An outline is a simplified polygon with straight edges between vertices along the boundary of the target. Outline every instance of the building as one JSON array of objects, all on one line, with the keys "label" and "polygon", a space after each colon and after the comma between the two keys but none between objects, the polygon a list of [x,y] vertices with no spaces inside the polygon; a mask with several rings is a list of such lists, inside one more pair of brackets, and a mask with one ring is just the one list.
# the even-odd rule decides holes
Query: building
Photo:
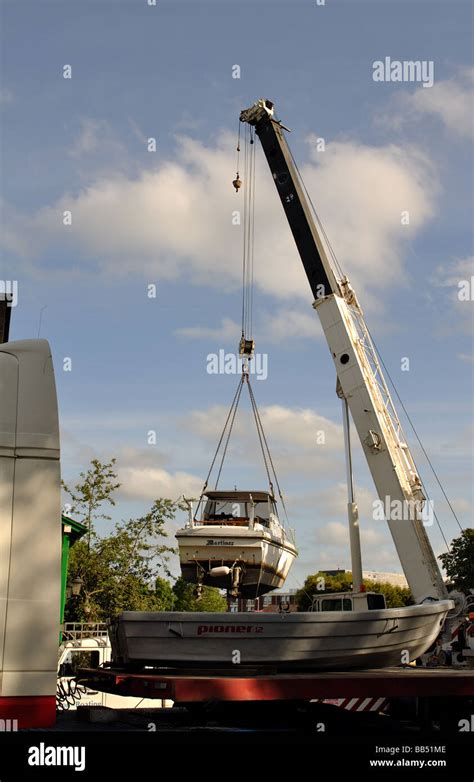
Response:
[{"label": "building", "polygon": [[256,611],[269,612],[278,612],[281,610],[288,610],[292,612],[297,610],[296,599],[296,589],[282,591],[274,591],[253,600],[251,599],[239,598],[235,601],[229,602],[229,612],[252,612]]},{"label": "building", "polygon": [[370,571],[363,571],[363,576],[364,580],[370,580],[379,583],[387,583],[402,588],[408,588],[408,584],[404,575],[397,573],[386,572]]},{"label": "building", "polygon": [[[363,570],[363,579],[373,581],[379,583],[389,583],[390,585],[402,588],[408,588],[408,584],[404,575],[398,573],[384,572],[369,570]],[[322,575],[331,576],[337,576],[351,572],[343,569],[335,569],[333,570],[323,570],[319,571]]]}]

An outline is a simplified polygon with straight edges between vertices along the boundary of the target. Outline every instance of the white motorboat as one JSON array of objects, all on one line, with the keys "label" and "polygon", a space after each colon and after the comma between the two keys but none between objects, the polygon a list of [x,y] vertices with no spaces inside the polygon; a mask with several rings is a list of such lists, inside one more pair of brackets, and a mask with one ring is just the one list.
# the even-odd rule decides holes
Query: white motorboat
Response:
[{"label": "white motorboat", "polygon": [[330,607],[330,598],[338,601],[346,610],[318,610],[298,613],[229,613],[217,614],[193,612],[125,612],[109,627],[114,663],[118,665],[166,667],[204,667],[238,670],[236,663],[263,668],[313,670],[335,669],[339,670],[397,665],[416,659],[433,643],[441,631],[446,615],[453,605],[451,600],[438,601],[398,608],[351,609],[353,595],[326,595],[324,599]]},{"label": "white motorboat", "polygon": [[182,576],[187,581],[198,585],[198,589],[204,584],[228,590],[230,595],[255,598],[283,585],[297,553],[294,543],[278,519],[275,500],[271,493],[264,491],[209,491],[204,494],[205,500],[201,519],[194,519],[191,507],[188,524],[175,534],[178,541]]}]

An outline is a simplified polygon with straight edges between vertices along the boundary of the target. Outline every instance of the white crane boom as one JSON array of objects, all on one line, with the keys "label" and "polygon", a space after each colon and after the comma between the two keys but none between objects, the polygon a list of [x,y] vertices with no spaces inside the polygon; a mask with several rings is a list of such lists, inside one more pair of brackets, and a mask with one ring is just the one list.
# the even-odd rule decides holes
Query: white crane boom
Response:
[{"label": "white crane boom", "polygon": [[415,601],[419,603],[428,598],[446,599],[447,590],[426,532],[423,514],[426,500],[414,462],[408,447],[359,304],[347,277],[338,278],[330,262],[323,238],[313,218],[310,206],[286,141],[281,123],[274,118],[273,102],[262,99],[241,113],[240,120],[254,126],[260,140],[310,284],[315,300],[313,305],[317,312],[333,359],[342,392],[347,402],[397,550],[400,561]]}]

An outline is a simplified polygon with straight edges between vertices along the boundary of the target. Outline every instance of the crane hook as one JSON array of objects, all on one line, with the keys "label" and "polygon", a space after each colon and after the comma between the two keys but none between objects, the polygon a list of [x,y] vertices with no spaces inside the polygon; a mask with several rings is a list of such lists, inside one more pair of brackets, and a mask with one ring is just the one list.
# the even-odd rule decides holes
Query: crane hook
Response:
[{"label": "crane hook", "polygon": [[234,179],[232,183],[237,193],[240,188],[242,184],[242,182],[239,177],[239,172],[237,171],[236,175],[236,179]]}]

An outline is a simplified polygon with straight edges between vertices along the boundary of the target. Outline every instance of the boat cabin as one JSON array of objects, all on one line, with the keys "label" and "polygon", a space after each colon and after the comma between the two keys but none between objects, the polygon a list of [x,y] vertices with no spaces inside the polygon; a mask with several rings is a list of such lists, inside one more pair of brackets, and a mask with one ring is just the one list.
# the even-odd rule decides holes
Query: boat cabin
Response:
[{"label": "boat cabin", "polygon": [[207,525],[243,526],[250,527],[256,524],[265,527],[269,527],[272,521],[278,522],[275,500],[270,493],[262,491],[219,491],[208,491],[205,495],[206,499],[201,520],[194,519],[195,523]]},{"label": "boat cabin", "polygon": [[363,592],[355,593],[350,592],[346,593],[327,593],[313,598],[311,610],[320,612],[337,611],[357,611],[378,610],[386,608],[385,596],[381,593],[369,592]]}]

